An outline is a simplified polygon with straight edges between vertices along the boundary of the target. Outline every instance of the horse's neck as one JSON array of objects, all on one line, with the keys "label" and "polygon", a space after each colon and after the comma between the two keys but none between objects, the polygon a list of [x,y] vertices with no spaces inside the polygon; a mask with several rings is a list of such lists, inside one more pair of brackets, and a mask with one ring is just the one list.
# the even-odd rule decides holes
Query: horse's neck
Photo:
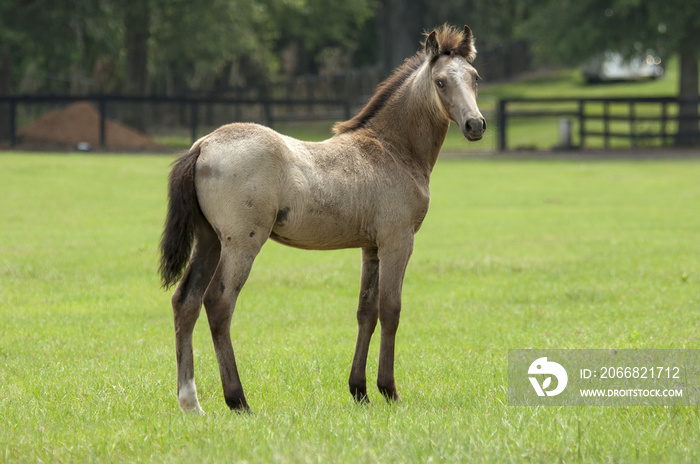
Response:
[{"label": "horse's neck", "polygon": [[432,88],[429,66],[424,65],[415,72],[397,92],[383,109],[376,115],[372,125],[375,129],[378,138],[384,142],[392,151],[392,156],[401,159],[414,168],[422,171],[428,178],[434,166],[447,133],[450,122],[441,109]]}]

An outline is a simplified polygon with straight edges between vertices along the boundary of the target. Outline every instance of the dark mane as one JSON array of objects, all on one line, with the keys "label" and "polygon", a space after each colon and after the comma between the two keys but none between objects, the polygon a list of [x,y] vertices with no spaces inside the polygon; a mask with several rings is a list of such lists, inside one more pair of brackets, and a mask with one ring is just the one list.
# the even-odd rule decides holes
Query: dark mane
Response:
[{"label": "dark mane", "polygon": [[[445,24],[435,30],[437,42],[439,43],[439,55],[458,55],[464,57],[468,62],[472,63],[476,57],[477,52],[474,43],[473,37],[470,29],[465,26],[464,32],[447,24]],[[425,31],[426,40],[421,44],[425,47],[429,33]]]},{"label": "dark mane", "polygon": [[421,51],[412,57],[405,60],[403,64],[395,70],[393,74],[380,84],[370,100],[356,116],[349,120],[336,123],[333,128],[333,134],[339,134],[356,130],[362,127],[380,111],[391,97],[401,86],[421,65],[425,59],[425,53]]}]

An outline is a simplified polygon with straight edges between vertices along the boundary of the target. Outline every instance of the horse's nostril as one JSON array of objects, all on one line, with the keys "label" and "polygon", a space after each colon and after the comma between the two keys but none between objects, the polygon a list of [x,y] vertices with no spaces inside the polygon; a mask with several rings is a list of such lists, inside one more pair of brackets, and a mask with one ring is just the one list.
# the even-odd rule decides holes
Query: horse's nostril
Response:
[{"label": "horse's nostril", "polygon": [[474,118],[476,119],[470,119],[467,123],[467,129],[472,132],[481,132],[485,130],[485,128],[486,124],[484,119],[482,118],[478,119]]}]

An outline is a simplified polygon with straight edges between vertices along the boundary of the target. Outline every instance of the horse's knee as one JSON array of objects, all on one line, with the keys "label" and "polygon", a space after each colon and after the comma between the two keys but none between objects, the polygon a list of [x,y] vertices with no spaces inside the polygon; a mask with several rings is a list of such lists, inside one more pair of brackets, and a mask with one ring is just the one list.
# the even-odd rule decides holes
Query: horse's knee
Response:
[{"label": "horse's knee", "polygon": [[378,305],[374,304],[362,304],[358,307],[357,314],[357,321],[360,326],[372,326],[373,329],[376,325],[378,318]]},{"label": "horse's knee", "polygon": [[225,284],[219,280],[212,282],[209,287],[204,294],[203,298],[203,302],[208,314],[215,308],[220,307],[224,296],[225,288]]},{"label": "horse's knee", "polygon": [[171,302],[173,309],[176,314],[181,313],[186,310],[187,302],[190,292],[191,271],[191,267],[188,267],[176,289],[171,298]]},{"label": "horse's knee", "polygon": [[176,331],[184,330],[191,331],[194,327],[199,317],[201,306],[201,302],[196,302],[188,301],[187,296],[178,295],[174,295],[172,299],[173,314]]},{"label": "horse's knee", "polygon": [[232,311],[224,305],[218,303],[213,303],[205,304],[208,321],[211,333],[214,338],[224,335],[228,335],[230,331],[230,326],[232,314]]},{"label": "horse's knee", "polygon": [[395,333],[398,329],[400,317],[401,310],[401,306],[399,302],[399,304],[381,304],[379,312],[379,320],[381,324],[382,331],[386,331],[390,333]]},{"label": "horse's knee", "polygon": [[205,291],[214,271],[213,268],[216,264],[214,259],[205,259],[201,258],[200,253],[195,249],[195,256],[188,266],[183,277],[172,296],[171,301],[176,324],[194,324],[198,318],[202,304],[202,298]]},{"label": "horse's knee", "polygon": [[[218,280],[219,281],[213,281],[204,296],[204,303],[211,332],[214,337],[221,335],[228,335],[232,318],[240,288],[237,286]],[[237,288],[228,288],[233,286]]]}]

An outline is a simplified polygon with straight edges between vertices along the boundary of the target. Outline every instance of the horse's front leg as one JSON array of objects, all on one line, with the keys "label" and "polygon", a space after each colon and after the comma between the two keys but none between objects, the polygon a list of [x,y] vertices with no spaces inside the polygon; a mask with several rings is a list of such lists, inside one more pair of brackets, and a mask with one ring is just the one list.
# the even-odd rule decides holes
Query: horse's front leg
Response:
[{"label": "horse's front leg", "polygon": [[379,319],[381,326],[381,337],[379,357],[377,385],[379,390],[387,400],[400,401],[395,383],[394,372],[394,362],[395,338],[399,323],[401,308],[401,296],[403,281],[407,265],[413,249],[413,233],[405,235],[402,239],[380,247],[378,252],[379,262]]},{"label": "horse's front leg", "polygon": [[357,402],[368,402],[366,383],[366,364],[370,342],[378,320],[379,300],[378,288],[379,278],[379,261],[376,248],[362,248],[362,271],[360,293],[357,315],[358,327],[358,336],[349,381],[350,392]]}]

